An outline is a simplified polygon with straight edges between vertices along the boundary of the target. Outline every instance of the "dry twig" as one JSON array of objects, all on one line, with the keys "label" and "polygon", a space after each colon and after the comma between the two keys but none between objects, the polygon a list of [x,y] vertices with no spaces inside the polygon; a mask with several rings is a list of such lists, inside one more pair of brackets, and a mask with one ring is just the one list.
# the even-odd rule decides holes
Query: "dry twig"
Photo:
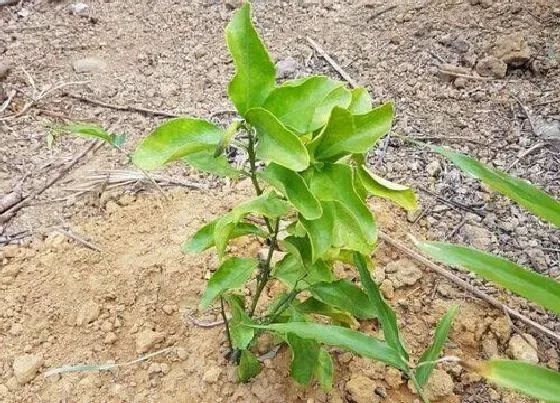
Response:
[{"label": "dry twig", "polygon": [[331,65],[335,71],[337,71],[342,78],[349,83],[351,87],[355,88],[359,86],[357,82],[339,65],[331,58],[329,54],[324,51],[314,40],[309,37],[306,37],[307,42],[321,55],[321,57]]},{"label": "dry twig", "polygon": [[77,242],[85,246],[86,247],[95,251],[102,252],[102,249],[99,247],[90,242],[75,234],[62,228],[56,228],[55,230],[68,238]]},{"label": "dry twig", "polygon": [[494,307],[504,312],[526,324],[534,328],[540,332],[560,342],[560,335],[545,327],[533,321],[524,315],[504,304],[495,298],[487,294],[476,288],[456,275],[450,272],[443,267],[434,263],[425,257],[412,250],[402,243],[390,237],[387,234],[379,232],[379,238],[404,253],[413,258],[440,275]]}]

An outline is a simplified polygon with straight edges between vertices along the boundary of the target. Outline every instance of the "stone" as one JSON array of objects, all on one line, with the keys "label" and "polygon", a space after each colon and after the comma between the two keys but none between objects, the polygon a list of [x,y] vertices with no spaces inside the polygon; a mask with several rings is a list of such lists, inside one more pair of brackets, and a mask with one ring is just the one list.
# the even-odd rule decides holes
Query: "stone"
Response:
[{"label": "stone", "polygon": [[174,313],[175,309],[176,308],[172,305],[167,304],[162,307],[162,311],[167,315],[172,315]]},{"label": "stone", "polygon": [[516,34],[511,34],[502,37],[497,40],[491,50],[491,55],[505,63],[512,66],[519,66],[530,60],[531,52],[529,47],[523,36]]},{"label": "stone", "polygon": [[165,334],[160,332],[156,332],[152,330],[148,329],[138,333],[136,340],[136,347],[137,353],[142,354],[148,351],[152,348],[158,343],[162,342],[165,338]]},{"label": "stone", "polygon": [[17,256],[19,249],[20,248],[16,245],[6,245],[2,250],[3,253],[5,258],[14,258]]},{"label": "stone", "polygon": [[469,43],[463,38],[461,37],[457,37],[451,44],[452,49],[460,53],[465,53],[469,51],[470,47]]},{"label": "stone", "polygon": [[10,330],[10,334],[16,336],[20,335],[23,333],[24,329],[23,325],[20,323],[17,323],[13,324]]},{"label": "stone", "polygon": [[524,338],[522,335],[516,334],[511,337],[509,342],[508,351],[509,356],[514,359],[526,361],[534,363],[538,363],[539,361],[537,350],[537,343],[533,336],[528,334],[524,334]]},{"label": "stone", "polygon": [[441,166],[439,162],[440,161],[434,160],[427,164],[426,169],[427,174],[433,177],[437,176],[441,171]]},{"label": "stone", "polygon": [[76,322],[78,326],[86,325],[96,320],[97,320],[101,310],[100,305],[94,302],[90,301],[82,306],[77,316]]},{"label": "stone", "polygon": [[408,259],[400,259],[390,263],[385,267],[385,271],[388,277],[392,282],[395,289],[407,286],[411,286],[415,284],[422,276],[422,272],[414,262]]},{"label": "stone", "polygon": [[398,389],[402,383],[404,383],[402,376],[400,371],[394,368],[388,368],[385,375],[385,380],[390,388],[393,389]]},{"label": "stone", "polygon": [[281,60],[276,63],[277,79],[284,79],[293,77],[297,70],[298,65],[296,60],[292,59],[284,59],[286,60]]},{"label": "stone", "polygon": [[560,121],[554,120],[549,122],[539,119],[535,125],[535,130],[537,135],[545,139],[554,140],[560,141]]},{"label": "stone", "polygon": [[442,370],[438,369],[434,369],[427,382],[425,385],[424,390],[426,396],[429,400],[434,401],[442,399],[449,396],[453,395],[454,383],[452,377],[446,372]]},{"label": "stone", "polygon": [[383,280],[379,287],[380,290],[385,297],[389,300],[390,300],[394,299],[395,295],[394,288],[392,283],[390,279],[387,279]]},{"label": "stone", "polygon": [[494,401],[499,401],[501,398],[501,394],[497,391],[494,389],[490,388],[488,391],[490,399]]},{"label": "stone", "polygon": [[485,337],[484,337],[481,344],[482,346],[482,351],[485,356],[485,358],[489,359],[498,358],[499,356],[498,342],[497,341],[493,336],[489,335]]},{"label": "stone", "polygon": [[459,89],[463,89],[465,88],[467,84],[467,80],[465,78],[459,77],[453,81],[453,84],[454,88]]},{"label": "stone", "polygon": [[87,15],[89,11],[89,7],[87,4],[83,3],[79,2],[81,3],[75,3],[70,5],[70,13],[76,15],[86,16]]},{"label": "stone", "polygon": [[483,77],[491,77],[495,78],[500,79],[505,77],[507,72],[507,64],[501,60],[493,56],[488,56],[480,60],[479,60],[475,67],[476,72]]},{"label": "stone", "polygon": [[106,334],[104,341],[105,344],[114,344],[118,339],[118,337],[114,332],[110,332]]},{"label": "stone", "polygon": [[203,381],[207,383],[215,383],[218,381],[222,371],[219,367],[212,367],[205,371],[203,375]]},{"label": "stone", "polygon": [[510,338],[511,334],[511,324],[509,318],[506,316],[501,316],[496,318],[490,326],[490,329],[498,339],[500,343],[504,344],[507,343]]},{"label": "stone", "polygon": [[464,237],[467,242],[473,247],[479,249],[489,249],[492,243],[492,233],[488,230],[482,227],[470,224],[466,224],[461,228],[461,233]]},{"label": "stone", "polygon": [[43,364],[43,358],[41,355],[31,354],[25,354],[15,358],[13,363],[13,367],[14,375],[18,383],[24,384],[30,381],[35,378],[36,374]]},{"label": "stone", "polygon": [[104,61],[96,58],[83,58],[85,59],[80,59],[73,62],[72,66],[75,72],[82,73],[100,72],[106,69],[107,65]]},{"label": "stone", "polygon": [[363,376],[355,376],[350,379],[346,384],[345,388],[349,393],[352,400],[357,403],[366,403],[379,402],[379,397],[375,393],[376,385],[374,381],[367,377]]},{"label": "stone", "polygon": [[6,63],[2,62],[1,64],[0,62],[0,81],[1,81],[7,78],[12,69],[13,68],[11,64]]}]

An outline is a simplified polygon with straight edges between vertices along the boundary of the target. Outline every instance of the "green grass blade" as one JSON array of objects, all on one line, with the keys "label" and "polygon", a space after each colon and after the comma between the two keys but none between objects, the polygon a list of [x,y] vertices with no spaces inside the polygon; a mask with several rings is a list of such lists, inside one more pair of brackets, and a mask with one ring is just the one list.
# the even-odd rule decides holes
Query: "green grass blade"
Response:
[{"label": "green grass blade", "polygon": [[483,362],[465,363],[468,368],[478,373],[488,379],[503,387],[516,390],[534,398],[548,402],[560,402],[560,373],[543,367],[526,362],[509,360],[492,360]]},{"label": "green grass blade", "polygon": [[262,328],[282,334],[293,333],[300,337],[314,340],[321,343],[341,348],[355,353],[365,357],[383,362],[402,370],[406,370],[407,366],[402,360],[398,352],[393,349],[385,342],[359,332],[348,329],[343,327],[304,322],[289,322],[291,323],[273,324],[263,326],[255,325],[255,327]]},{"label": "green grass blade", "polygon": [[439,261],[450,266],[466,269],[540,305],[556,313],[560,313],[560,283],[554,279],[536,273],[522,266],[516,264],[506,259],[474,249],[441,242],[418,242],[417,247],[426,254]]},{"label": "green grass blade", "polygon": [[402,342],[395,313],[383,298],[377,285],[371,277],[366,258],[362,255],[358,253],[354,253],[354,261],[360,275],[361,282],[371,302],[375,307],[377,311],[377,315],[387,343],[404,358],[403,362],[407,362],[409,357],[405,347]]},{"label": "green grass blade", "polygon": [[[450,330],[458,307],[455,305],[448,310],[448,311],[440,321],[437,326],[432,344],[427,348],[418,361],[418,366],[415,372],[416,379],[420,387],[424,386],[435,366],[433,361],[437,360],[443,348],[444,344],[447,339]],[[425,363],[425,364],[420,366],[419,365]]]},{"label": "green grass blade", "polygon": [[434,151],[446,157],[466,173],[482,181],[495,191],[500,193],[515,201],[528,210],[544,220],[553,223],[556,227],[560,227],[560,202],[551,196],[524,180],[509,175],[502,171],[492,167],[487,166],[468,156],[439,146],[430,146]]}]

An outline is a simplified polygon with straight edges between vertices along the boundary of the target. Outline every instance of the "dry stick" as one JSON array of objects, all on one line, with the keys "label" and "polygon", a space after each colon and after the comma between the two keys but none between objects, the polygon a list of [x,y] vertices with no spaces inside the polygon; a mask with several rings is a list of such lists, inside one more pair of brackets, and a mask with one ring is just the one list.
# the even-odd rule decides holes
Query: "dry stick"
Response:
[{"label": "dry stick", "polygon": [[41,194],[70,171],[81,159],[91,151],[95,151],[101,147],[104,143],[100,142],[94,142],[87,147],[83,152],[78,155],[68,163],[53,177],[37,190],[33,192],[11,208],[0,215],[0,223],[4,223],[11,219],[15,214],[16,212],[30,204],[31,200]]},{"label": "dry stick", "polygon": [[351,87],[355,88],[359,86],[357,82],[330,57],[330,55],[325,52],[314,40],[307,36],[306,39],[314,49],[316,51],[333,67],[333,69],[339,73],[341,77],[349,83]]},{"label": "dry stick", "polygon": [[137,112],[150,115],[166,117],[172,118],[177,117],[183,116],[187,113],[179,113],[179,114],[161,110],[157,110],[134,106],[128,105],[120,105],[112,104],[99,100],[76,94],[70,93],[65,93],[64,95],[70,98],[76,99],[82,102],[88,103],[99,106],[111,109],[125,111]]},{"label": "dry stick", "polygon": [[542,106],[547,105],[553,103],[560,102],[560,98],[554,98],[552,99],[538,103],[534,106]]},{"label": "dry stick", "polygon": [[70,239],[75,241],[85,246],[86,247],[95,251],[102,252],[101,248],[86,240],[62,228],[55,228],[56,231],[69,238]]},{"label": "dry stick", "polygon": [[530,114],[527,108],[526,107],[517,96],[513,95],[511,95],[518,104],[523,111],[528,121],[530,127],[534,135],[535,134],[536,136],[536,131]]},{"label": "dry stick", "polygon": [[547,145],[547,143],[537,143],[528,149],[524,152],[514,161],[505,169],[505,172],[509,172],[512,168],[524,158],[526,157],[535,151]]},{"label": "dry stick", "polygon": [[425,257],[410,249],[405,245],[400,242],[393,239],[386,234],[379,232],[379,238],[402,252],[415,259],[438,274],[483,300],[487,303],[495,307],[526,324],[531,326],[548,336],[559,342],[560,342],[560,335],[537,323],[525,316],[478,289],[454,274],[450,272],[443,267],[434,263]]},{"label": "dry stick", "polygon": [[486,77],[481,77],[469,75],[451,71],[451,70],[442,69],[438,69],[439,73],[455,77],[468,79],[472,80],[487,81],[500,81],[502,80]]},{"label": "dry stick", "polygon": [[[396,5],[391,5],[389,6],[384,8],[371,15],[368,19],[368,22],[396,8],[398,6]],[[367,4],[366,7],[368,7]]]}]

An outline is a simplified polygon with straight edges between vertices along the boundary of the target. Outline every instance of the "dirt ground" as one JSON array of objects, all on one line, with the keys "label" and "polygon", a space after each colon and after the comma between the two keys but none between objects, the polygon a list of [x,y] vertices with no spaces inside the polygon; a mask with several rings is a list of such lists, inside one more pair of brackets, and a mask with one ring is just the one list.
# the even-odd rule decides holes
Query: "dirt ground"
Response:
[{"label": "dirt ground", "polygon": [[[217,321],[216,311],[195,311],[214,259],[210,253],[199,256],[182,255],[178,245],[201,225],[249,195],[245,183],[231,185],[178,166],[162,174],[182,186],[169,186],[167,202],[145,183],[128,178],[124,187],[107,180],[107,171],[131,169],[123,155],[98,147],[79,160],[60,180],[36,197],[12,219],[0,225],[0,377],[0,401],[352,401],[411,402],[416,399],[399,374],[380,365],[335,350],[335,388],[327,396],[316,387],[304,390],[287,377],[290,353],[282,348],[255,380],[247,384],[234,384],[233,370],[222,357],[225,339],[220,327],[200,328],[192,320]],[[394,100],[398,111],[393,133],[454,147],[532,181],[557,197],[560,193],[560,2],[551,1],[376,1],[296,0],[292,1],[255,1],[254,13],[257,25],[276,60],[286,61],[285,78],[320,73],[337,77],[337,72],[309,46],[306,37],[314,39],[359,83],[367,87],[376,101]],[[225,89],[233,68],[223,40],[223,30],[238,1],[88,1],[85,12],[70,13],[72,2],[35,0],[0,7],[0,196],[22,187],[23,196],[37,191],[91,144],[87,140],[63,137],[47,143],[47,125],[68,121],[97,122],[117,133],[126,133],[128,151],[164,118],[84,102],[70,96],[79,95],[114,105],[128,105],[208,117],[226,125],[231,115]],[[388,137],[370,157],[371,168],[389,179],[412,185],[419,193],[422,210],[410,215],[377,200],[374,205],[383,230],[402,240],[407,232],[472,245],[496,253],[560,279],[560,233],[431,154]],[[429,342],[436,319],[455,301],[461,309],[444,354],[472,358],[525,356],[557,370],[559,346],[533,329],[508,318],[412,262],[401,260],[399,265],[420,274],[413,284],[400,286],[390,264],[406,257],[382,243],[375,255],[378,279],[384,283],[384,293],[398,312],[404,336],[415,357]],[[492,386],[451,363],[440,364],[429,389],[436,402],[522,402],[526,400]],[[518,65],[510,63],[501,78],[480,79],[478,64],[509,35],[522,36],[530,57]],[[148,361],[107,372],[65,374],[44,378],[43,371],[68,364],[122,362],[168,347],[173,349]],[[463,277],[553,331],[560,332],[559,318],[516,297],[500,292],[479,279]],[[28,354],[38,358],[38,374],[27,382],[17,382],[13,361]],[[98,251],[60,234],[60,229],[88,240]],[[235,247],[242,252],[259,247],[244,240]],[[438,70],[449,70],[448,64],[462,68],[452,78]],[[375,334],[377,324],[365,322],[360,328]],[[356,273],[341,269],[340,274],[353,279]],[[264,339],[258,344],[264,353],[270,347]],[[5,75],[1,66],[12,66]]]}]

